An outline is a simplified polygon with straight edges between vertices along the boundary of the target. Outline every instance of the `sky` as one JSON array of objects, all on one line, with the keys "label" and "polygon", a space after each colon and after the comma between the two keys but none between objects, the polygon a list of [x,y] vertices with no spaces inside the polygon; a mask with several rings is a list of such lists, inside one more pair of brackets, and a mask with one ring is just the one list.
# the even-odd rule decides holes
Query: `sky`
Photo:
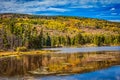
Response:
[{"label": "sky", "polygon": [[18,13],[27,14],[42,15],[57,16],[55,15],[68,16],[72,16],[87,17],[94,18],[103,19],[111,21],[120,22],[120,0],[0,0],[0,13]]}]

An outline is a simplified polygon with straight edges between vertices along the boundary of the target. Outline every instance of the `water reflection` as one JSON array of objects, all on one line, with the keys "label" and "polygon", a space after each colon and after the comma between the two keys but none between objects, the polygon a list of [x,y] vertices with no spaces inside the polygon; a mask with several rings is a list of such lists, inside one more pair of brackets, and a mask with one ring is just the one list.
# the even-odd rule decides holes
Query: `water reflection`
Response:
[{"label": "water reflection", "polygon": [[120,46],[104,46],[100,47],[89,47],[75,48],[68,48],[70,47],[66,48],[62,47],[64,48],[44,48],[44,50],[59,50],[58,53],[69,53],[82,52],[91,52],[104,51],[120,51]]},{"label": "water reflection", "polygon": [[37,77],[32,76],[28,76],[22,77],[19,76],[7,78],[8,77],[0,77],[0,80],[120,80],[120,66],[115,66],[111,67],[107,69],[100,70],[92,72],[81,74],[77,74],[65,76],[47,76],[39,77],[35,76]]},{"label": "water reflection", "polygon": [[49,75],[53,74],[54,75],[64,75],[76,73],[80,73],[92,71],[104,68],[115,65],[120,64],[120,52],[116,52],[118,51],[114,52],[94,52],[90,53],[88,52],[83,54],[79,53],[67,54],[49,54],[31,55],[23,55],[14,57],[10,57],[0,58],[0,76],[24,76],[28,75],[32,76]]},{"label": "water reflection", "polygon": [[57,80],[120,80],[120,66],[112,66],[114,67],[110,67],[110,68],[97,71],[88,73],[81,74],[77,74],[66,76],[54,76],[42,77],[42,78],[40,77],[36,77],[35,80],[54,80],[52,79]]}]

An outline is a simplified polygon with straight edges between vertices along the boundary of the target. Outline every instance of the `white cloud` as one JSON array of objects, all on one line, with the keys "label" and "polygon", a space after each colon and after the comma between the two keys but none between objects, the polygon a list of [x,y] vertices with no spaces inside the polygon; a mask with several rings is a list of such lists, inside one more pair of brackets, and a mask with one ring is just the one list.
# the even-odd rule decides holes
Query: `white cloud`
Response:
[{"label": "white cloud", "polygon": [[59,15],[59,14],[47,13],[42,13],[38,15],[48,15],[46,16],[50,15],[49,16],[55,15]]},{"label": "white cloud", "polygon": [[109,9],[112,11],[116,9],[114,8]]},{"label": "white cloud", "polygon": [[115,22],[120,22],[120,20],[110,20],[108,21]]},{"label": "white cloud", "polygon": [[[78,2],[75,4],[81,5],[85,5],[90,4],[94,6],[94,5],[97,6],[96,4],[100,4],[101,6],[110,4],[119,3],[120,3],[120,1],[118,0],[77,0]],[[76,0],[75,0],[75,1],[76,1]]]},{"label": "white cloud", "polygon": [[65,3],[60,1],[61,2],[57,2],[58,1],[56,0],[56,2],[55,2],[49,0],[45,0],[43,1],[33,1],[22,3],[20,3],[12,1],[5,1],[7,2],[3,1],[4,2],[0,3],[0,13],[7,12],[11,12],[26,13],[40,11],[54,11],[61,12],[70,11],[67,9],[60,8],[56,8],[53,6],[61,5],[65,5]]},{"label": "white cloud", "polygon": [[[10,12],[25,13],[30,13],[38,11],[52,11],[63,12],[69,11],[71,10],[65,8],[72,8],[70,7],[75,8],[91,8],[104,6],[108,4],[116,3],[120,3],[120,0],[46,0],[38,1],[40,0],[29,1],[25,2],[24,0],[22,2],[22,0],[19,2],[16,0],[12,0],[8,1],[2,0],[0,3],[0,13],[6,12]],[[58,6],[65,6],[61,8],[59,8],[55,7]],[[102,5],[101,6],[97,5],[98,3]],[[114,8],[113,8],[110,10],[114,10]]]},{"label": "white cloud", "polygon": [[57,8],[51,8],[53,7],[46,9],[52,11],[62,12],[71,11],[67,9]]},{"label": "white cloud", "polygon": [[80,6],[73,6],[69,8],[92,8],[97,6],[89,5],[82,5]]}]

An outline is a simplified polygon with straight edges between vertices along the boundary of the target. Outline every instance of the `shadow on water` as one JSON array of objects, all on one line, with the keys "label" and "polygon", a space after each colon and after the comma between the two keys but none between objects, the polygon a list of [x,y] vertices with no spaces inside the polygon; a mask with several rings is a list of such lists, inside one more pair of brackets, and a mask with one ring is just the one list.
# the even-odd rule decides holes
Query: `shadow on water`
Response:
[{"label": "shadow on water", "polygon": [[115,65],[120,65],[120,53],[119,51],[115,51],[113,52],[86,52],[83,54],[79,53],[67,54],[63,54],[59,53],[57,54],[53,53],[49,54],[29,55],[23,55],[19,56],[9,57],[0,58],[0,76],[10,76],[8,77],[17,76],[23,76],[28,75],[32,76],[55,75],[65,75],[77,73],[81,73],[93,71],[100,69],[106,68]]}]

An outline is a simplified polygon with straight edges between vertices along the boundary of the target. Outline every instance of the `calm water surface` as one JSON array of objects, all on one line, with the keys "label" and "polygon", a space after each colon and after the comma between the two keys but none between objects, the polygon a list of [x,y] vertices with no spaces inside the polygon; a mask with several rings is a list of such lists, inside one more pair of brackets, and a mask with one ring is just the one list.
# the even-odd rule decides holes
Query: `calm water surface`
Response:
[{"label": "calm water surface", "polygon": [[18,77],[10,78],[0,78],[0,80],[114,80],[120,80],[120,66],[118,65],[119,66],[114,66],[109,68],[96,71],[82,74],[77,74],[65,76],[52,76],[38,77],[24,77],[24,79],[23,78],[22,76],[22,78]]},{"label": "calm water surface", "polygon": [[59,53],[68,53],[81,52],[91,52],[104,51],[120,51],[120,46],[104,46],[102,47],[89,47],[75,48],[46,48],[43,50],[61,50],[59,51],[57,52]]},{"label": "calm water surface", "polygon": [[[34,70],[43,66],[48,66],[48,64],[54,64],[64,62],[64,63],[66,62],[68,63],[67,59],[68,60],[73,60],[74,58],[74,61],[79,59],[80,54],[76,55],[75,53],[75,55],[67,54],[62,54],[58,56],[58,54],[56,55],[32,55],[17,57],[13,57],[2,59],[0,59],[0,76],[2,73],[3,75],[5,71],[7,73],[5,74],[11,75],[15,75],[17,71],[18,72],[19,72],[18,74],[26,74],[28,70],[29,71]],[[38,76],[30,76],[30,75],[28,76],[24,75],[24,77],[22,76],[21,78],[20,76],[14,77],[16,76],[12,77],[8,77],[7,75],[7,77],[3,76],[5,77],[0,77],[0,80],[120,80],[120,64],[119,64],[116,66],[114,65],[111,67],[104,69],[90,72],[81,74],[75,74],[64,76],[40,76],[42,77]],[[44,50],[48,49],[46,50],[61,50],[57,52],[60,53],[72,53],[81,52],[79,53],[84,52],[82,53],[87,52],[91,52],[108,51],[112,51],[114,54],[114,51],[120,52],[120,46],[109,47],[108,46],[104,47],[93,47],[77,48],[47,48]],[[111,64],[107,62],[109,61],[107,61],[104,63],[104,60],[101,65],[102,65],[102,66],[107,63],[107,64]],[[96,62],[96,64],[100,64]]]},{"label": "calm water surface", "polygon": [[112,67],[111,67],[107,69],[100,70],[92,72],[81,74],[77,74],[66,76],[52,76],[44,77],[40,78],[40,77],[35,78],[35,80],[54,80],[52,79],[57,80],[120,80],[120,66],[114,66]]}]

